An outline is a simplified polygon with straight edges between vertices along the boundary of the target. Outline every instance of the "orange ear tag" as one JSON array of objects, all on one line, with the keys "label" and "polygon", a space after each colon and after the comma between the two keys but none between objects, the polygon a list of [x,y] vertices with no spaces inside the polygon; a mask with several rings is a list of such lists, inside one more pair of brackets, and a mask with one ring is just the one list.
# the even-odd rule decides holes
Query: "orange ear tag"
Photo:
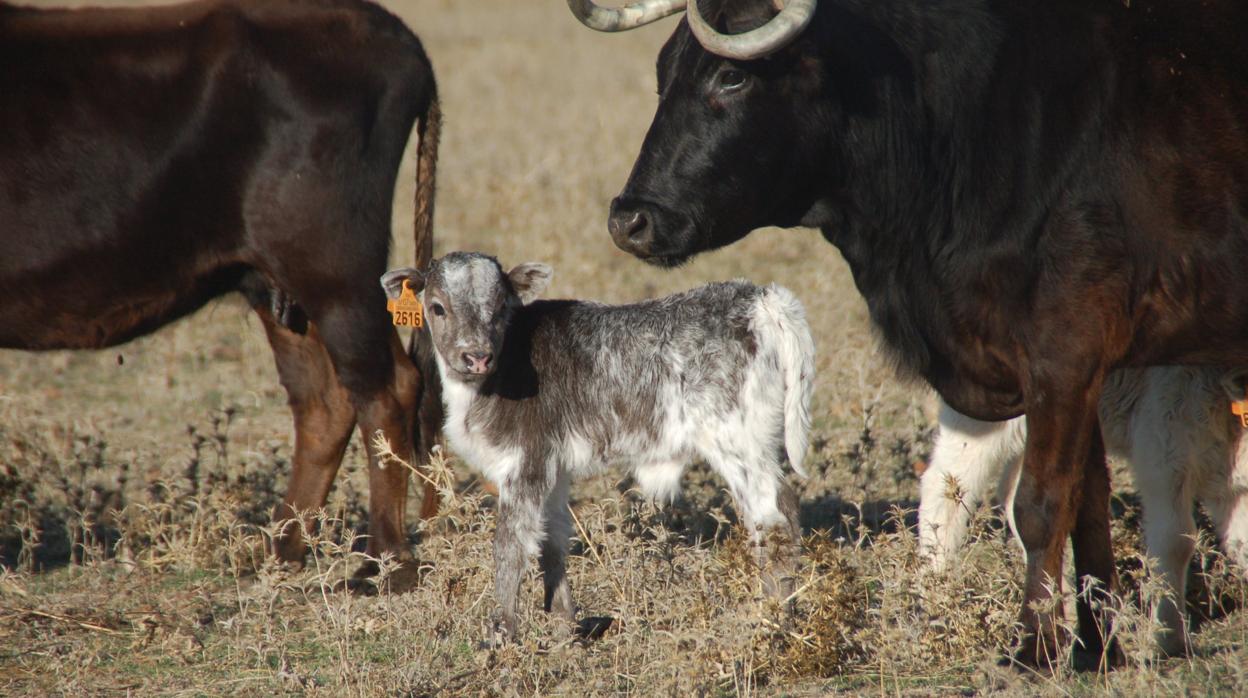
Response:
[{"label": "orange ear tag", "polygon": [[393,325],[420,328],[423,324],[423,307],[409,285],[409,281],[405,279],[402,284],[402,290],[398,299],[387,301],[387,309],[392,315]]},{"label": "orange ear tag", "polygon": [[1231,401],[1231,413],[1240,417],[1241,427],[1248,428],[1248,399]]}]

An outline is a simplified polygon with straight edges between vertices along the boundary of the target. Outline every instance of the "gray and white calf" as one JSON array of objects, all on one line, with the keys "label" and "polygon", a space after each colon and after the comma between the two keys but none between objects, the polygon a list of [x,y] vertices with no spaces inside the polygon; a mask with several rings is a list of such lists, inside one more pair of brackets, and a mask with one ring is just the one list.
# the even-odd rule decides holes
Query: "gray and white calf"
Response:
[{"label": "gray and white calf", "polygon": [[[1243,567],[1248,563],[1248,443],[1238,419],[1229,411],[1230,396],[1242,396],[1245,370],[1174,366],[1120,370],[1107,377],[1099,405],[1099,418],[1107,453],[1127,459],[1142,501],[1146,553],[1156,559],[1172,594],[1153,610],[1163,629],[1157,638],[1158,648],[1165,654],[1183,654],[1189,645],[1182,611],[1187,569],[1194,550],[1193,500],[1199,501],[1211,518],[1227,554]],[[920,513],[920,549],[937,570],[947,565],[964,543],[973,510],[995,490],[1014,532],[1013,503],[1028,429],[1025,416],[1002,422],[982,422],[960,414],[942,402],[939,415],[940,429],[929,465],[922,475]]]},{"label": "gray and white calf", "polygon": [[814,350],[803,309],[792,293],[776,285],[761,288],[742,281],[712,284],[656,300],[620,306],[573,300],[532,301],[548,284],[551,268],[530,262],[504,272],[494,257],[458,251],[435,261],[424,275],[410,268],[390,271],[381,278],[388,295],[397,296],[405,280],[421,292],[436,352],[446,410],[445,432],[451,447],[499,488],[498,521],[494,546],[500,633],[505,640],[515,634],[518,589],[528,560],[539,552],[547,609],[574,620],[575,607],[565,575],[565,559],[571,533],[568,493],[570,479],[616,463],[629,468],[643,492],[670,500],[677,492],[686,463],[700,457],[725,479],[761,559],[769,548],[768,591],[782,596],[790,590],[799,537],[796,494],[781,479],[784,456],[799,474],[807,445]]}]

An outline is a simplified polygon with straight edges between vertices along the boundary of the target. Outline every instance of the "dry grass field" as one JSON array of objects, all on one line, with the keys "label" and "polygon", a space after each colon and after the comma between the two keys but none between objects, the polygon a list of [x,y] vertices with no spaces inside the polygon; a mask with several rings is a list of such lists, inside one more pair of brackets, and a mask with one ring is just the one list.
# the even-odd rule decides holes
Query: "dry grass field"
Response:
[{"label": "dry grass field", "polygon": [[[795,612],[789,617],[760,596],[727,494],[704,467],[690,470],[683,499],[670,510],[656,510],[615,473],[577,484],[572,495],[578,535],[569,573],[583,616],[612,619],[601,638],[581,642],[541,612],[537,568],[525,583],[521,640],[499,650],[478,649],[491,609],[492,501],[453,455],[435,464],[446,503],[438,518],[420,523],[410,510],[411,540],[427,570],[421,587],[407,594],[350,595],[336,584],[360,562],[367,485],[359,436],[349,451],[304,572],[286,575],[255,555],[270,511],[284,490],[292,449],[290,418],[259,323],[240,300],[229,297],[150,337],[103,352],[0,353],[0,693],[15,695],[483,695],[1010,694],[1237,694],[1248,684],[1248,616],[1238,611],[1247,591],[1204,534],[1191,606],[1203,621],[1192,658],[1153,660],[1147,608],[1159,591],[1139,555],[1137,510],[1128,479],[1116,463],[1115,540],[1124,580],[1118,632],[1129,666],[1108,674],[1026,676],[995,666],[1013,636],[1022,576],[1020,556],[990,512],[982,515],[964,559],[946,576],[925,576],[916,556],[914,463],[929,451],[935,414],[927,388],[898,381],[876,349],[863,304],[839,255],[812,230],[767,230],[673,272],[649,268],[613,248],[604,226],[609,200],[622,186],[655,107],[653,59],[675,20],[624,35],[598,35],[578,25],[561,0],[412,0],[386,3],[422,37],[437,70],[446,117],[439,181],[436,250],[484,250],[509,263],[539,259],[555,266],[552,295],[628,302],[730,277],[782,282],[796,292],[808,310],[819,353],[812,477],[800,482],[803,525],[810,537]],[[394,209],[394,262],[410,262],[413,162],[406,159]]]}]

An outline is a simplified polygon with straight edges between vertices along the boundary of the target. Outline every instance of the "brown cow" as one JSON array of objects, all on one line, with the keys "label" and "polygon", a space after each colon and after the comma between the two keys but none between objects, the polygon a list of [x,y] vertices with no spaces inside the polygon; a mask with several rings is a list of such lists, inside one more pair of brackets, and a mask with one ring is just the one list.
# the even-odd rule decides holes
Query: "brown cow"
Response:
[{"label": "brown cow", "polygon": [[[419,119],[415,228],[417,267],[427,265],[431,253],[434,175],[440,117],[433,72],[418,38],[381,7],[352,0],[310,2],[206,0],[172,7],[106,10],[39,10],[0,5],[0,258],[0,347],[27,349],[103,348],[147,334],[229,291],[243,292],[263,322],[295,418],[295,453],[289,492],[273,517],[293,523],[296,512],[323,506],[355,423],[364,435],[370,461],[370,553],[408,556],[404,518],[408,479],[402,468],[379,468],[371,436],[381,430],[398,454],[412,454],[422,439],[412,431],[422,396],[421,372],[408,359],[385,311],[385,299],[375,280],[386,270],[390,233],[390,210],[399,162],[414,123]],[[305,552],[299,526],[291,525],[273,543],[277,557],[299,565]],[[427,488],[424,512],[437,506]]]}]

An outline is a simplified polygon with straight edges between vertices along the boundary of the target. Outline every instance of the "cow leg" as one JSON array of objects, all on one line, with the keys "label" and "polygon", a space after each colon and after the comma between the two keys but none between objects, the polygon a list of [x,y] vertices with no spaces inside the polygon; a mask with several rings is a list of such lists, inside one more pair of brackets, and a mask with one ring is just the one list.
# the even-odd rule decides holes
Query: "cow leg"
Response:
[{"label": "cow leg", "polygon": [[1025,441],[1025,418],[1021,417],[1005,422],[983,422],[960,414],[942,402],[938,418],[940,427],[928,468],[922,475],[919,514],[920,553],[936,571],[944,569],[964,544],[973,514],[994,485],[1009,475],[1009,496],[1013,494],[1013,468],[1022,454]]},{"label": "cow leg", "polygon": [[518,626],[517,612],[519,588],[529,561],[537,553],[542,540],[542,526],[543,504],[550,495],[545,489],[525,483],[521,488],[504,483],[500,488],[497,513],[497,524],[494,541],[495,581],[495,596],[498,607],[493,637],[486,642],[505,643],[514,639]]},{"label": "cow leg", "polygon": [[569,476],[565,472],[559,476],[553,489],[547,497],[543,508],[544,536],[541,544],[539,564],[543,574],[544,592],[544,609],[559,615],[570,622],[575,622],[576,608],[566,575],[566,561],[572,530],[571,514],[568,502]]},{"label": "cow leg", "polygon": [[303,335],[297,334],[280,325],[267,308],[256,307],[273,351],[280,380],[286,390],[294,419],[295,447],[290,483],[284,501],[276,507],[272,518],[279,524],[272,551],[281,560],[301,567],[305,553],[299,516],[322,506],[339,467],[355,421],[355,413],[345,389],[339,384],[329,357],[314,325]]},{"label": "cow leg", "polygon": [[[405,519],[409,474],[403,465],[386,461],[374,443],[375,434],[381,433],[392,452],[414,467],[423,467],[428,461],[427,452],[422,449],[418,456],[415,440],[416,404],[417,392],[420,388],[420,376],[407,358],[396,333],[391,332],[391,354],[394,366],[394,378],[390,388],[377,392],[359,411],[359,421],[369,458],[369,534],[367,553],[373,557],[389,553],[400,561],[401,567],[389,576],[391,591],[402,591],[415,585],[417,581],[417,568],[408,546]],[[437,501],[436,487],[426,483],[421,515],[436,513]],[[356,578],[375,574],[374,566],[365,564],[357,571]]]},{"label": "cow leg", "polygon": [[[319,308],[316,317],[327,349],[343,384],[349,392],[369,460],[369,535],[365,552],[375,558],[389,553],[400,565],[388,578],[390,591],[402,591],[417,583],[417,567],[408,548],[404,521],[409,475],[405,466],[388,458],[373,443],[379,433],[389,450],[409,465],[415,463],[414,430],[417,403],[421,387],[420,375],[403,349],[397,333],[385,319],[382,291],[369,286],[363,289],[349,289],[341,295],[348,298],[376,298],[376,306],[371,308],[354,303],[341,303]],[[365,563],[355,574],[356,579],[374,575],[378,569],[374,563]]]},{"label": "cow leg", "polygon": [[1123,658],[1116,640],[1105,643],[1105,633],[1109,633],[1114,600],[1109,590],[1116,588],[1116,570],[1111,538],[1109,508],[1110,482],[1099,422],[1089,440],[1089,451],[1083,470],[1082,495],[1072,535],[1077,595],[1076,604],[1080,645],[1075,648],[1074,657],[1076,669],[1097,670],[1121,665]]},{"label": "cow leg", "polygon": [[[423,387],[418,417],[418,426],[420,435],[418,456],[420,460],[416,467],[424,467],[429,461],[431,450],[438,442],[444,420],[444,409],[441,399],[439,380],[435,367],[427,366],[421,372]],[[440,494],[437,487],[429,482],[425,482],[420,516],[424,521],[437,515],[440,503]]]},{"label": "cow leg", "polygon": [[[1096,434],[1096,405],[1100,384],[1098,379],[1090,389],[1073,394],[1056,386],[1058,381],[1036,386],[1032,393],[1038,397],[1027,404],[1028,434],[1023,468],[1014,502],[1015,520],[1026,555],[1027,565],[1021,621],[1024,633],[1016,658],[1023,665],[1048,668],[1057,656],[1062,612],[1054,593],[1061,590],[1063,554],[1067,536],[1072,532],[1080,507],[1086,462],[1092,448],[1091,441]],[[1090,529],[1083,545],[1094,543]],[[1064,381],[1066,385],[1078,384],[1074,381]]]}]

